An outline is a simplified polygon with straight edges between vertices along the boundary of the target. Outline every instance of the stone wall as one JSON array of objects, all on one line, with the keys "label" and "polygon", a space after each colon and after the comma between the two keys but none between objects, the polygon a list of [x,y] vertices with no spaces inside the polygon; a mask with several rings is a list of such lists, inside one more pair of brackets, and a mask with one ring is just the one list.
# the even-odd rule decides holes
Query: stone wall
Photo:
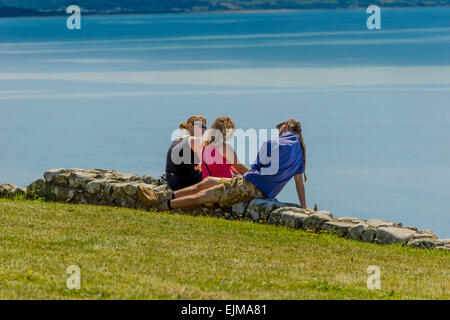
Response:
[{"label": "stone wall", "polygon": [[[419,248],[440,249],[450,251],[450,239],[439,239],[432,230],[419,230],[415,227],[403,227],[401,223],[396,223],[374,219],[365,220],[353,217],[334,218],[330,211],[317,211],[310,213],[295,204],[283,203],[275,200],[261,199],[255,199],[249,202],[236,203],[230,208],[222,208],[216,205],[212,206],[204,206],[182,212],[193,215],[208,215],[233,220],[247,220],[259,223],[264,223],[317,232],[328,232],[357,241],[372,242],[383,244],[403,244]],[[10,184],[0,184],[0,197],[14,198],[21,195],[30,198],[40,197],[50,201],[56,201],[79,204],[86,204],[125,207],[136,209],[145,209],[137,197],[137,187],[141,184],[156,191],[163,190],[167,187],[163,178],[157,179],[147,176],[141,176],[126,174],[111,170],[95,169],[91,170],[77,169],[53,169],[44,173],[44,177],[23,188]]]}]

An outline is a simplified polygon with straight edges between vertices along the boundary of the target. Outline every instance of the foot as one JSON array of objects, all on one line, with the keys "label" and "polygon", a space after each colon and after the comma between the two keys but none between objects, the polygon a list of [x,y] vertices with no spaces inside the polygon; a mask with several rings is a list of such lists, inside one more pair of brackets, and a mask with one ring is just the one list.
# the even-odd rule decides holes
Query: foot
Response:
[{"label": "foot", "polygon": [[137,194],[139,199],[146,207],[146,209],[147,209],[152,206],[152,201],[144,190],[141,186],[138,186]]},{"label": "foot", "polygon": [[141,185],[142,186],[138,186],[138,188],[141,188],[144,193],[150,195],[151,195],[153,191],[151,189]]},{"label": "foot", "polygon": [[138,197],[146,206],[150,207],[154,207],[164,201],[171,200],[173,193],[171,189],[160,192],[155,192],[148,188],[142,186],[138,186],[138,192],[137,190]]}]

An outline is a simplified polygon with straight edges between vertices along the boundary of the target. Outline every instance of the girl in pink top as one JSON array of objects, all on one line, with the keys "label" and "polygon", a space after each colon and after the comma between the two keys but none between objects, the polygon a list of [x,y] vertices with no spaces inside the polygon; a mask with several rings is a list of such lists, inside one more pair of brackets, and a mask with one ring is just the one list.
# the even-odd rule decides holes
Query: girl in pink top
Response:
[{"label": "girl in pink top", "polygon": [[222,116],[215,120],[210,129],[206,134],[206,139],[204,140],[202,154],[202,163],[201,163],[203,179],[209,176],[223,178],[232,178],[234,174],[243,174],[249,170],[243,165],[242,165],[236,155],[234,149],[225,142],[234,136],[234,122],[230,117]]}]

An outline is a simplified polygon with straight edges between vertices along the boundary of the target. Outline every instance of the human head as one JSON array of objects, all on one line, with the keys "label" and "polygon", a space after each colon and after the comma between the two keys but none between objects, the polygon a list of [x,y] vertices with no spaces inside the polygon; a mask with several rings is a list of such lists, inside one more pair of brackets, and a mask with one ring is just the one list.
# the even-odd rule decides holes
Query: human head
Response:
[{"label": "human head", "polygon": [[[302,128],[301,123],[297,120],[293,118],[291,118],[277,125],[276,127],[279,131],[279,135],[281,136],[287,133],[288,132],[290,132],[296,135],[299,139],[302,146],[304,165],[306,168],[306,148],[302,134]],[[305,176],[305,182],[307,179],[305,174]]]},{"label": "human head", "polygon": [[180,123],[179,128],[187,130],[191,136],[194,136],[195,130],[196,127],[201,129],[202,130],[197,132],[203,134],[206,129],[206,123],[207,123],[206,119],[202,116],[198,115],[194,115],[189,118],[186,122]]},{"label": "human head", "polygon": [[221,135],[217,138],[222,138],[222,141],[225,142],[234,136],[234,132],[235,126],[233,121],[230,117],[226,116],[220,116],[215,120],[211,126],[210,130],[211,130],[204,141],[204,146],[208,145],[213,142],[218,142],[216,138],[217,135]]},{"label": "human head", "polygon": [[276,127],[279,131],[280,136],[286,133],[286,132],[290,132],[300,137],[302,134],[302,130],[301,125],[299,121],[293,118],[291,118],[277,125]]}]

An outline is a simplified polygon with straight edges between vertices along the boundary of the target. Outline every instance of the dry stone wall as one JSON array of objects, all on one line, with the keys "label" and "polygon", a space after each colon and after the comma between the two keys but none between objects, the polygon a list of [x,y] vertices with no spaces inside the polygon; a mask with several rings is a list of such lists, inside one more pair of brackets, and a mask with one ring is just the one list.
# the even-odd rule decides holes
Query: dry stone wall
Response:
[{"label": "dry stone wall", "polygon": [[[265,223],[316,232],[328,232],[357,241],[372,242],[383,244],[403,244],[419,248],[438,249],[450,251],[450,239],[439,239],[432,230],[419,230],[415,227],[405,227],[400,223],[396,223],[375,219],[364,220],[354,217],[348,217],[334,218],[330,211],[316,211],[311,213],[294,204],[286,203],[268,199],[255,199],[249,202],[236,203],[230,208],[222,208],[216,205],[208,207],[204,206],[182,212],[193,215],[207,215],[219,217],[231,220],[247,220],[259,223]],[[147,175],[141,176],[122,173],[112,170],[95,169],[91,170],[77,169],[53,169],[44,173],[43,178],[36,181],[23,189],[11,183],[0,184],[0,197],[9,198],[24,196],[30,198],[40,197],[50,201],[55,201],[79,204],[85,204],[126,207],[136,209],[144,209],[137,196],[137,189],[139,185],[143,185],[155,191],[160,191],[166,189],[164,178],[156,179]]]}]

